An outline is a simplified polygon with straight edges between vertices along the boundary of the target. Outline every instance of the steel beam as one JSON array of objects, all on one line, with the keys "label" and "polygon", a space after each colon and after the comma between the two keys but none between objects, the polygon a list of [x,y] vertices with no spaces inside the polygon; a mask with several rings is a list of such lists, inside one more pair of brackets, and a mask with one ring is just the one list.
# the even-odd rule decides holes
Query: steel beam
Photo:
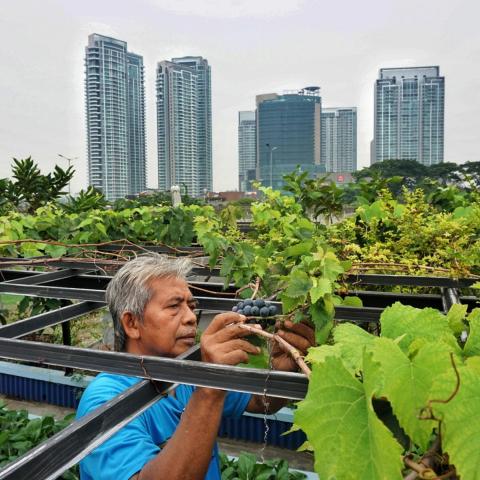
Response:
[{"label": "steel beam", "polygon": [[[74,465],[131,421],[151,406],[174,385],[166,383],[156,383],[155,387],[151,381],[142,380],[95,410],[71,424],[63,430],[35,447],[15,461],[5,466],[0,472],[0,480],[17,480],[21,479],[38,480],[54,480],[70,467]],[[198,348],[194,347],[179,358],[194,358],[198,356]]]},{"label": "steel beam", "polygon": [[467,288],[477,281],[476,279],[463,278],[459,279],[444,277],[427,276],[378,274],[355,274],[347,276],[347,282],[351,284],[363,284],[389,286],[413,286],[436,287],[463,288]]},{"label": "steel beam", "polygon": [[106,372],[177,383],[183,383],[193,385],[258,394],[264,394],[265,388],[269,396],[298,400],[303,399],[306,393],[308,382],[305,376],[297,373],[273,371],[212,364],[193,361],[158,357],[133,355],[125,353],[92,350],[28,341],[0,338],[0,356],[8,359],[22,361],[101,372]]},{"label": "steel beam", "polygon": [[12,283],[26,285],[37,285],[45,283],[64,279],[73,277],[79,274],[79,270],[73,269],[65,269],[49,272],[39,272],[35,275],[29,275],[22,278],[18,278],[6,281],[5,283]]},{"label": "steel beam", "polygon": [[0,327],[0,337],[7,338],[17,338],[34,332],[40,329],[44,328],[68,321],[106,306],[104,303],[92,302],[87,301],[67,306],[12,323]]}]

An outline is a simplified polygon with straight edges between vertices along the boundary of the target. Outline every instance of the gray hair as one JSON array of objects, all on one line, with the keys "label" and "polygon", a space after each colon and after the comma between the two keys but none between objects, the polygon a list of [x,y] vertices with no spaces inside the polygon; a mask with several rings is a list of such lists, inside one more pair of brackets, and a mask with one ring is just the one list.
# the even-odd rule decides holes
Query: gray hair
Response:
[{"label": "gray hair", "polygon": [[179,278],[185,280],[193,266],[189,258],[172,258],[154,253],[139,256],[123,265],[109,283],[106,292],[106,301],[112,316],[115,335],[115,351],[125,351],[126,335],[121,320],[123,314],[128,311],[142,321],[145,308],[147,304],[151,299],[153,293],[149,285],[150,281],[156,278]]}]

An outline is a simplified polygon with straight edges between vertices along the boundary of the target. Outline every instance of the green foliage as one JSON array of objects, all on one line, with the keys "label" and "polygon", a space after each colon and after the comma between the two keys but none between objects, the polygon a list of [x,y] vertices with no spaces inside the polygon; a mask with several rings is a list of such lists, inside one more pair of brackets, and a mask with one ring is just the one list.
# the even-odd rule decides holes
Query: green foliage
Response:
[{"label": "green foliage", "polygon": [[68,213],[74,213],[87,212],[91,210],[106,208],[107,202],[102,193],[90,185],[86,191],[82,189],[76,197],[67,196],[65,203],[62,204],[62,208]]},{"label": "green foliage", "polygon": [[29,158],[19,160],[15,159],[12,168],[13,181],[4,179],[0,185],[0,209],[2,204],[5,212],[5,205],[10,204],[16,208],[29,213],[34,213],[36,209],[56,199],[65,194],[64,189],[68,184],[74,174],[74,169],[70,166],[66,171],[56,165],[53,172],[46,175],[41,174],[40,169],[30,156]]},{"label": "green foliage", "polygon": [[[352,324],[341,324],[335,327],[333,334],[334,343],[310,349],[307,359],[313,367],[308,393],[295,412],[295,425],[305,430],[316,457],[315,468],[320,478],[359,479],[403,478],[402,456],[414,452],[420,455],[427,451],[441,427],[442,434],[442,450],[446,452],[461,478],[479,478],[475,453],[480,447],[476,439],[480,428],[480,412],[477,399],[480,393],[478,380],[480,372],[479,335],[480,309],[473,310],[465,319],[466,309],[454,308],[446,316],[433,309],[418,309],[397,303],[383,311],[381,318],[381,336],[377,337]],[[372,401],[389,402],[400,428],[389,430],[380,411],[373,408]],[[457,335],[464,329],[468,332],[468,339],[463,349]],[[402,430],[408,435],[407,451],[401,437]]]},{"label": "green foliage", "polygon": [[333,246],[339,258],[360,264],[393,264],[403,268],[406,273],[428,273],[436,270],[440,275],[463,276],[479,272],[480,258],[480,202],[473,202],[467,207],[459,207],[451,213],[439,212],[427,202],[422,190],[403,191],[404,203],[398,203],[387,190],[382,190],[375,202],[359,206],[354,215],[330,227],[326,233],[328,243]]},{"label": "green foliage", "polygon": [[221,476],[222,480],[301,480],[307,478],[302,472],[289,471],[288,463],[286,460],[278,459],[270,460],[263,463],[257,463],[257,458],[251,454],[242,452],[237,459],[230,459],[224,454],[220,453],[220,460]]},{"label": "green foliage", "polygon": [[[8,410],[4,402],[0,399],[0,468],[14,460],[42,442],[46,440],[66,427],[74,419],[74,414],[70,414],[60,421],[55,421],[53,417],[49,416],[33,419],[28,419],[28,412],[24,410],[17,411],[13,410]],[[60,478],[67,480],[78,480],[79,476],[78,471],[78,467],[73,467],[62,475]]]},{"label": "green foliage", "polygon": [[309,178],[308,172],[302,172],[299,168],[296,171],[284,176],[284,189],[292,194],[297,202],[299,202],[305,212],[315,218],[322,216],[325,220],[327,224],[331,224],[334,218],[338,218],[342,213],[345,200],[345,191],[336,185],[336,183],[328,179],[328,175],[322,176],[315,178]]}]

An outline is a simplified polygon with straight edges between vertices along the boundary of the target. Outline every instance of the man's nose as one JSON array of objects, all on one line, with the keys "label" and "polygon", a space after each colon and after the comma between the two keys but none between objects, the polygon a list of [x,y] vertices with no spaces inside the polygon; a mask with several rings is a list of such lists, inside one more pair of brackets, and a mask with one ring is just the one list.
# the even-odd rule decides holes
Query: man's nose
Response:
[{"label": "man's nose", "polygon": [[184,317],[184,323],[192,324],[196,324],[197,320],[197,317],[194,311],[191,307],[187,305],[186,307],[187,311]]}]

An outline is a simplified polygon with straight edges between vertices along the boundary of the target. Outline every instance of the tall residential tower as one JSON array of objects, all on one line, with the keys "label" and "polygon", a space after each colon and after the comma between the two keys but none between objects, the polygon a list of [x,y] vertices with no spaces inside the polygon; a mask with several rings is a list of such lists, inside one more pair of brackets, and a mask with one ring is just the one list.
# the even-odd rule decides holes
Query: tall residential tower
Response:
[{"label": "tall residential tower", "polygon": [[415,160],[425,165],[437,164],[444,161],[444,123],[445,79],[440,74],[438,65],[426,67],[390,68],[380,69],[378,78],[375,85],[375,119],[374,132],[375,162],[391,159],[410,160]]},{"label": "tall residential tower", "polygon": [[357,112],[355,107],[351,108],[323,108],[321,114],[321,163],[325,168],[326,172],[352,172],[357,170]]},{"label": "tall residential tower", "polygon": [[240,111],[238,118],[238,144],[239,166],[239,191],[247,191],[251,190],[251,181],[255,179],[256,171],[256,118],[255,111]]},{"label": "tall residential tower", "polygon": [[91,34],[89,38],[85,59],[86,77],[85,81],[89,184],[103,192],[107,199],[114,200],[146,189],[145,117],[145,103],[143,61],[141,56],[128,52],[126,42],[97,34]]},{"label": "tall residential tower", "polygon": [[159,188],[165,190],[176,184],[186,186],[189,195],[196,196],[212,190],[212,144],[211,121],[211,92],[210,67],[207,60],[200,57],[182,57],[158,63],[156,84],[157,98],[157,127]]}]

